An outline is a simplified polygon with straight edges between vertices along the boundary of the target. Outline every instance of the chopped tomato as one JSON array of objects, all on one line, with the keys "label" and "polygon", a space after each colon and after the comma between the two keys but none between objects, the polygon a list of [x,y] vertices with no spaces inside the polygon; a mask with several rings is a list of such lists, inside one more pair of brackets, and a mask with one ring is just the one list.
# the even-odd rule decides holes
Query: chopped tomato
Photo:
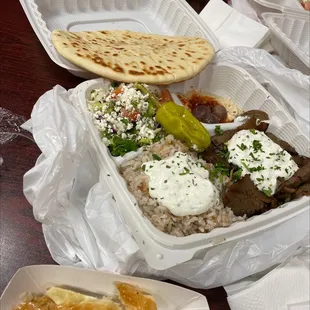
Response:
[{"label": "chopped tomato", "polygon": [[139,112],[135,110],[131,111],[129,111],[124,108],[122,110],[122,116],[127,118],[131,121],[136,121],[139,115]]},{"label": "chopped tomato", "polygon": [[173,101],[172,97],[169,90],[165,89],[161,92],[161,96],[160,103],[164,103],[166,102]]},{"label": "chopped tomato", "polygon": [[120,94],[124,92],[123,88],[120,86],[115,89],[114,90],[111,96],[113,98],[115,98]]}]

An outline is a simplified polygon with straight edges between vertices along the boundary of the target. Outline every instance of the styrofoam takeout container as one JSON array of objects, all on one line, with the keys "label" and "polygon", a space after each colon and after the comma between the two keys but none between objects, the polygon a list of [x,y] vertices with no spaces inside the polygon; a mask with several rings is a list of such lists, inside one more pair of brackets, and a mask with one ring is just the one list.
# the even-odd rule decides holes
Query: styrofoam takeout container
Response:
[{"label": "styrofoam takeout container", "polygon": [[114,283],[118,281],[136,285],[145,292],[152,294],[156,301],[159,310],[174,310],[197,309],[209,310],[208,302],[204,296],[195,292],[181,287],[158,281],[121,275],[102,271],[97,271],[71,267],[47,265],[38,265],[20,268],[13,277],[2,295],[0,301],[0,310],[12,310],[15,306],[23,301],[22,297],[25,293],[42,294],[49,288],[53,286],[60,286],[99,298],[105,295],[117,295],[117,290]]},{"label": "styrofoam takeout container", "polygon": [[[93,125],[91,116],[87,109],[86,100],[90,95],[91,89],[103,87],[110,81],[104,79],[95,79],[80,84],[73,92],[71,100],[78,106],[87,124],[90,136],[93,141],[97,154],[96,154],[101,170],[101,178],[107,182],[115,198],[120,212],[138,244],[148,264],[155,269],[166,269],[191,259],[195,256],[201,255],[210,248],[222,242],[226,242],[242,238],[259,231],[268,229],[305,211],[309,204],[308,199],[304,198],[287,204],[281,207],[251,218],[245,222],[237,222],[227,228],[217,228],[208,233],[191,235],[186,237],[177,237],[166,234],[156,229],[142,214],[133,195],[129,192],[125,182],[118,172],[117,165],[107,149],[101,141],[98,131]],[[300,154],[310,156],[310,146],[308,138],[303,135],[293,119],[273,97],[253,78],[244,70],[233,65],[224,63],[209,66],[196,77],[187,81],[170,85],[169,89],[172,93],[177,92],[185,93],[193,88],[221,96],[228,96],[244,110],[259,109],[268,113],[272,122],[270,129],[279,137],[293,145]]]},{"label": "styrofoam takeout container", "polygon": [[308,17],[298,16],[289,14],[269,13],[263,13],[262,16],[271,31],[271,43],[274,48],[279,54],[282,59],[291,67],[300,71],[305,74],[310,75],[310,16]]},{"label": "styrofoam takeout container", "polygon": [[262,13],[269,12],[274,12],[291,13],[299,15],[309,16],[309,12],[308,11],[304,9],[299,0],[250,0],[250,2],[252,6],[260,17]]},{"label": "styrofoam takeout container", "polygon": [[166,35],[191,36],[206,38],[212,43],[216,51],[220,47],[217,39],[207,25],[203,24],[198,15],[185,0],[107,0],[60,0],[56,1],[46,0],[19,0],[30,23],[36,34],[49,56],[55,63],[77,76],[88,79],[96,77],[96,75],[74,65],[59,55],[51,42],[50,36],[52,31],[56,29],[60,29],[74,32],[79,31],[110,30],[121,29],[142,32]]}]

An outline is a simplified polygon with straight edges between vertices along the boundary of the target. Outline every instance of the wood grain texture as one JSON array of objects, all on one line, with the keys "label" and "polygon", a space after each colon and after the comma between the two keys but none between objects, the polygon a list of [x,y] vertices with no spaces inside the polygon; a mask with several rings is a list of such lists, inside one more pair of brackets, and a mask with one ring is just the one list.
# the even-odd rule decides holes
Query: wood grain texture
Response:
[{"label": "wood grain texture", "polygon": [[[1,2],[0,35],[1,78],[0,89],[0,105],[16,114],[29,118],[33,106],[38,98],[46,91],[59,84],[66,88],[70,88],[79,84],[82,80],[72,75],[52,62],[34,33],[26,17],[18,0]],[[0,146],[0,154],[3,158],[3,163],[0,167],[0,273],[0,293],[2,293],[9,280],[19,267],[35,264],[55,264],[46,246],[42,232],[41,224],[34,219],[31,207],[23,195],[23,176],[34,164],[41,151],[29,140],[18,138],[11,142]],[[229,309],[226,299],[226,294],[223,288],[198,291],[206,296],[212,310],[225,310]],[[189,2],[198,13],[206,5],[207,1],[189,0]]]}]

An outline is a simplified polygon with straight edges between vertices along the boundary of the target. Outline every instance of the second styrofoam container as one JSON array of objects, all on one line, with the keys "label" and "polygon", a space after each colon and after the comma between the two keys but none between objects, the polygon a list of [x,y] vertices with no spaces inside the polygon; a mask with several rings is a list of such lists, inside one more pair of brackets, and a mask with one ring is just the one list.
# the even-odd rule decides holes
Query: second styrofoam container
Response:
[{"label": "second styrofoam container", "polygon": [[274,48],[279,54],[282,59],[291,67],[300,71],[305,74],[310,75],[310,18],[288,14],[268,13],[263,13],[262,16],[272,33],[271,38],[271,43]]},{"label": "second styrofoam container", "polygon": [[[148,264],[155,269],[163,270],[192,259],[197,253],[201,253],[220,243],[240,239],[262,230],[269,229],[303,212],[309,205],[307,197],[287,204],[258,216],[253,217],[244,222],[237,222],[226,228],[215,228],[210,233],[196,234],[184,237],[171,236],[156,229],[142,214],[133,195],[128,191],[126,183],[120,175],[116,164],[99,137],[97,129],[93,126],[91,116],[87,109],[86,101],[92,89],[102,87],[107,82],[104,78],[83,82],[73,92],[72,99],[78,106],[88,126],[90,136],[97,152],[96,156],[101,169],[101,179],[108,183],[117,203],[120,212],[138,244]],[[198,76],[182,83],[172,84],[169,88],[171,92],[179,92],[183,93],[193,88],[198,89],[221,96],[228,96],[244,110],[259,109],[267,112],[271,118],[272,124],[269,129],[280,138],[288,142],[295,147],[300,154],[310,156],[310,146],[308,138],[303,135],[293,119],[283,108],[264,88],[243,69],[229,64],[222,63],[217,65],[210,65]]]},{"label": "second styrofoam container", "polygon": [[52,30],[59,29],[75,32],[80,31],[108,30],[121,29],[155,34],[200,37],[208,39],[213,45],[216,51],[219,47],[218,41],[208,26],[201,22],[198,15],[185,0],[103,0],[60,0],[56,1],[46,0],[20,0],[22,6],[31,25],[44,48],[52,60],[57,64],[77,76],[89,79],[96,77],[96,75],[74,65],[58,54],[51,41],[50,37]]},{"label": "second styrofoam container", "polygon": [[278,12],[287,13],[287,12],[304,15],[308,15],[309,13],[304,9],[299,0],[250,0],[250,2],[252,6],[255,10],[259,16],[263,13],[268,12]]}]

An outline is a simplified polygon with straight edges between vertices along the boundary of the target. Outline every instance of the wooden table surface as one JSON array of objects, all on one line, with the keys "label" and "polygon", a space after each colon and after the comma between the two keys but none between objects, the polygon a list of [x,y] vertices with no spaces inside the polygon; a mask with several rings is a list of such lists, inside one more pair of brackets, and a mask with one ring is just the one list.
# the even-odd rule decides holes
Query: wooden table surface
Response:
[{"label": "wooden table surface", "polygon": [[[1,58],[1,107],[5,108],[28,119],[34,104],[41,95],[58,83],[66,88],[71,88],[79,84],[82,80],[72,75],[52,62],[36,36],[27,19],[18,0],[11,0],[1,2],[0,34],[1,46],[0,54]],[[0,293],[2,293],[8,282],[18,268],[28,265],[39,264],[55,264],[46,246],[42,232],[41,225],[33,219],[32,208],[23,195],[23,176],[35,163],[40,151],[34,143],[24,138],[17,138],[11,142],[1,145],[0,155],[3,159],[3,163],[0,167],[0,194],[1,198],[0,217],[0,258],[1,262],[0,275]],[[207,297],[211,310],[229,309],[226,299],[226,294],[223,288],[199,291]],[[198,13],[208,1],[189,0],[189,2]]]}]

